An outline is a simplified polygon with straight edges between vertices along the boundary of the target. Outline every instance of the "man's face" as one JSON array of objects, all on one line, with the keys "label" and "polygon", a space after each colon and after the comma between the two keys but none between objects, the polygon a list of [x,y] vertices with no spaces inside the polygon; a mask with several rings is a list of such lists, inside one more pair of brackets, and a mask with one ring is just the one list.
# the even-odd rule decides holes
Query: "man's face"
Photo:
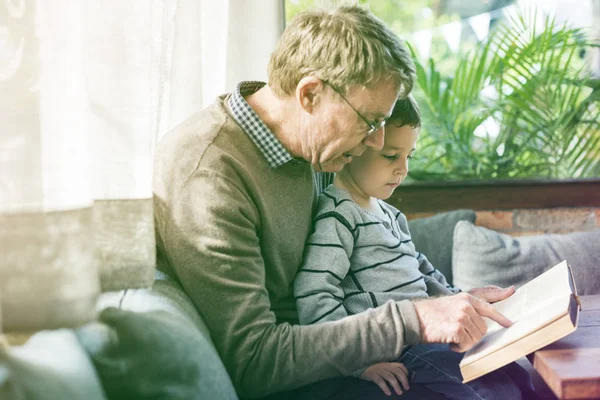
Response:
[{"label": "man's face", "polygon": [[370,122],[376,124],[390,115],[397,98],[397,87],[391,82],[385,81],[371,88],[354,88],[348,91],[345,96],[346,100],[330,86],[325,83],[321,98],[310,120],[308,127],[307,147],[310,153],[308,159],[317,171],[338,172],[355,157],[360,156],[368,147],[377,150],[382,149],[384,138],[384,129],[379,129],[366,136],[371,128],[358,114],[359,113]]}]

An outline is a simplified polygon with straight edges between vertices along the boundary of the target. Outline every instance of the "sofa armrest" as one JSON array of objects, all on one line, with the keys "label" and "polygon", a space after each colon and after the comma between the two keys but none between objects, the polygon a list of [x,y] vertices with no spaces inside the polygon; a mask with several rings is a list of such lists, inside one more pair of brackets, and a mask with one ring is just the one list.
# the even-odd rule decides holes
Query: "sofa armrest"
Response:
[{"label": "sofa armrest", "polygon": [[90,355],[108,398],[115,398],[221,399],[225,400],[238,399],[234,387],[216,351],[208,330],[191,301],[176,282],[168,280],[156,280],[152,288],[129,290],[101,295],[98,305],[100,312],[100,323],[91,324],[77,330],[77,336]]}]

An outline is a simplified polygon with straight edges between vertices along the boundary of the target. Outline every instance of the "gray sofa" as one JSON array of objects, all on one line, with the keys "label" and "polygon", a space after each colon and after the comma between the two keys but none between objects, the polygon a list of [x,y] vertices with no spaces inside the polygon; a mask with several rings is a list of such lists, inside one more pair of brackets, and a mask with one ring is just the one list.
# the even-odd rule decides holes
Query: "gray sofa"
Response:
[{"label": "gray sofa", "polygon": [[[0,399],[150,399],[238,399],[233,386],[213,345],[209,331],[190,300],[177,283],[158,272],[153,288],[104,293],[98,300],[99,320],[74,330],[61,330],[40,332],[34,335],[24,345],[0,350]],[[559,235],[545,235],[516,239],[473,225],[475,212],[467,210],[461,210],[409,222],[415,245],[450,279],[465,285],[502,284],[521,284],[562,258],[570,261],[582,293],[600,293],[600,276],[594,268],[595,259],[600,259],[600,231]],[[553,398],[552,394],[526,360],[520,362],[531,371],[538,392],[542,398]]]},{"label": "gray sofa", "polygon": [[5,354],[0,357],[0,399],[83,399],[90,400],[123,399],[237,399],[233,385],[215,350],[208,330],[192,303],[177,284],[158,275],[152,289],[136,289],[102,294],[98,301],[99,321],[71,330],[66,329],[36,333],[24,345],[2,350]]}]

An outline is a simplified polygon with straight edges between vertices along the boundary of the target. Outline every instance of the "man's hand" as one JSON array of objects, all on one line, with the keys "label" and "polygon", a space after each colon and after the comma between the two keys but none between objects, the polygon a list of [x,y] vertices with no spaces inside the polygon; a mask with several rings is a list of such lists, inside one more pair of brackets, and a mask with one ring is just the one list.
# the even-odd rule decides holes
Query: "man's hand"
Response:
[{"label": "man's hand", "polygon": [[487,317],[507,328],[513,323],[497,311],[486,301],[465,292],[456,295],[426,300],[418,301],[413,304],[420,322],[422,342],[427,343],[449,343],[451,349],[458,352],[466,351],[475,345],[486,332],[487,328],[482,317]]},{"label": "man's hand", "polygon": [[515,291],[515,287],[511,286],[506,288],[502,288],[497,286],[491,285],[487,285],[487,286],[476,288],[471,289],[468,293],[489,303],[493,303],[498,301],[503,300],[511,296]]},{"label": "man's hand", "polygon": [[404,364],[396,362],[384,362],[375,364],[367,368],[359,378],[373,382],[379,386],[386,395],[390,396],[391,394],[388,384],[393,388],[397,395],[401,395],[403,392],[402,387],[405,390],[409,390],[409,375],[408,370]]}]

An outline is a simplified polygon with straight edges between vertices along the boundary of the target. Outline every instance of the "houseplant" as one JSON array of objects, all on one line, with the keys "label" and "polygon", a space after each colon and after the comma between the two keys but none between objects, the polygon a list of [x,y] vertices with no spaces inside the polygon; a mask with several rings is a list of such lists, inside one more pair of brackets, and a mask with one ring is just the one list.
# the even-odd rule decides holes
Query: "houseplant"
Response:
[{"label": "houseplant", "polygon": [[557,25],[552,17],[540,17],[535,11],[519,13],[493,30],[488,37],[468,53],[461,56],[457,67],[452,75],[443,76],[432,58],[424,64],[413,50],[417,71],[417,84],[414,92],[422,108],[424,124],[416,159],[411,163],[410,179],[425,181],[512,179],[554,179],[600,177],[600,84],[590,76],[587,64],[579,59],[581,53],[598,46],[588,39],[582,29]]}]

